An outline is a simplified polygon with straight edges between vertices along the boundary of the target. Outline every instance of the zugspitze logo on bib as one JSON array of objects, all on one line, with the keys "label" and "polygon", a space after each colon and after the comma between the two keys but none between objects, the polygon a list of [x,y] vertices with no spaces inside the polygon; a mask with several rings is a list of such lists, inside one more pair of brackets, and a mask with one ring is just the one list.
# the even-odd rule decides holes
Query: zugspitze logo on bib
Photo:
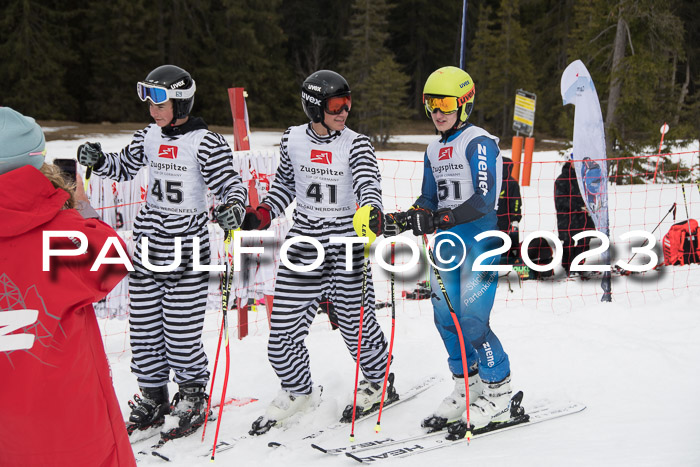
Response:
[{"label": "zugspitze logo on bib", "polygon": [[452,154],[453,148],[451,147],[447,147],[440,149],[439,153],[438,158],[439,161],[451,159],[452,158]]},{"label": "zugspitze logo on bib", "polygon": [[174,146],[161,145],[159,148],[158,155],[161,158],[176,159],[177,157],[178,147]]},{"label": "zugspitze logo on bib", "polygon": [[332,153],[328,151],[311,150],[311,154],[310,161],[314,163],[328,164],[332,164]]}]

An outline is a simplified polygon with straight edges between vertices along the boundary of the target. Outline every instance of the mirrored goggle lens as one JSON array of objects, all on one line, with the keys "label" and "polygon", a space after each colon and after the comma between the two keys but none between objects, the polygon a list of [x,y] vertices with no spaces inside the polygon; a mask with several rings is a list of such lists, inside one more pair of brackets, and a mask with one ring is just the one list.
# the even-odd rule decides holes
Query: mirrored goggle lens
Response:
[{"label": "mirrored goggle lens", "polygon": [[458,109],[457,98],[451,96],[441,97],[425,96],[425,106],[429,113],[433,113],[434,111],[439,110],[444,114],[450,114],[454,112]]},{"label": "mirrored goggle lens", "polygon": [[138,82],[137,87],[138,95],[143,102],[149,99],[155,104],[160,104],[166,102],[168,99],[168,94],[166,89],[159,87],[148,86]]},{"label": "mirrored goggle lens", "polygon": [[340,114],[343,110],[350,111],[351,107],[351,96],[342,96],[340,97],[332,97],[326,101],[326,109],[329,114]]}]

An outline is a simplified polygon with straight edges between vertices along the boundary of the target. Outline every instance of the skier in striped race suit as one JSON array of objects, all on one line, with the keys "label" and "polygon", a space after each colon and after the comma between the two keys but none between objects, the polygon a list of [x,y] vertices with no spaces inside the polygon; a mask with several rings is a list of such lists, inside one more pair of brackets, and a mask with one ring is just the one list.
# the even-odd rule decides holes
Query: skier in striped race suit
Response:
[{"label": "skier in striped race suit", "polygon": [[[129,275],[131,368],[137,379],[142,395],[132,407],[128,425],[129,431],[163,425],[167,413],[179,419],[174,427],[161,434],[165,437],[179,437],[190,433],[204,422],[206,407],[206,385],[209,378],[208,363],[201,339],[207,300],[209,271],[194,271],[194,240],[199,239],[200,265],[208,265],[210,261],[206,192],[208,187],[218,199],[217,222],[226,231],[238,228],[244,216],[247,192],[240,177],[233,169],[233,153],[221,134],[210,132],[203,119],[189,116],[194,102],[195,82],[187,71],[172,65],[164,65],[152,71],[137,87],[140,99],[147,102],[151,116],[156,122],[134,133],[132,142],[118,153],[104,153],[99,143],[85,143],[78,148],[78,159],[81,164],[93,168],[96,175],[118,181],[132,180],[143,166],[148,168],[149,187],[146,200],[134,223],[135,256],[134,271]],[[167,385],[173,370],[173,381],[178,384],[178,392],[170,405]],[[167,268],[176,262],[176,246],[178,238],[181,242],[180,262],[175,268]],[[142,248],[142,239],[147,239],[148,255]]]},{"label": "skier in striped race suit", "polygon": [[[327,298],[333,305],[338,327],[351,357],[356,358],[362,300],[364,296],[364,314],[360,355],[360,366],[365,379],[359,384],[357,408],[360,414],[379,403],[388,355],[387,341],[375,317],[371,271],[367,267],[366,290],[363,295],[363,246],[357,243],[351,247],[331,241],[331,237],[355,237],[353,221],[357,206],[371,205],[369,226],[375,234],[380,235],[383,221],[380,176],[373,148],[367,136],[359,134],[346,127],[345,123],[352,105],[349,85],[341,75],[327,69],[311,74],[302,85],[302,106],[311,123],[289,128],[282,137],[280,149],[281,157],[274,181],[267,196],[257,209],[248,208],[242,228],[246,230],[264,229],[295,200],[294,221],[285,243],[303,235],[313,238],[322,245],[325,258],[317,267],[305,272],[296,271],[284,264],[280,264],[276,281],[267,356],[281,383],[281,390],[263,415],[253,423],[251,434],[261,434],[297,413],[311,410],[320,400],[320,390],[312,383],[309,352],[304,342],[321,301]],[[311,265],[320,254],[311,244],[304,242],[291,245],[286,254],[293,265]],[[346,250],[351,256],[352,271],[346,270]],[[393,384],[388,390],[394,393]]]}]

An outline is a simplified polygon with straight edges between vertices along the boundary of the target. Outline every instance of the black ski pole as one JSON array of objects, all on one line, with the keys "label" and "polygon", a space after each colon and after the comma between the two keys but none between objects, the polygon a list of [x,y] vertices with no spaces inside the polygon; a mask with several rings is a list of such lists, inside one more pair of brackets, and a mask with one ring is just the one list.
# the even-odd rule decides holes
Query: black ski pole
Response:
[{"label": "black ski pole", "polygon": [[[674,214],[674,218],[675,220],[676,205],[675,201],[670,209],[657,225],[652,231],[651,234],[653,235],[654,233],[670,213],[673,212]],[[631,263],[632,259],[635,257],[637,253],[635,253],[629,261],[628,263]],[[644,246],[643,244],[642,247]]]},{"label": "black ski pole", "polygon": [[695,245],[693,241],[693,237],[690,225],[690,220],[685,191],[684,184],[681,184],[683,196],[685,210],[687,219],[688,235],[688,239],[689,239],[692,258],[693,258],[696,263],[698,260]]}]

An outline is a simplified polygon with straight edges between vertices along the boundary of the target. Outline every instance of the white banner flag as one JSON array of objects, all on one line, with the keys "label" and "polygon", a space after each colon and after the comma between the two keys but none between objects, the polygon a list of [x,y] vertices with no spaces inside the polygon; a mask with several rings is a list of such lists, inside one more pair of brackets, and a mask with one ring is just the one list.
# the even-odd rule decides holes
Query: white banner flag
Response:
[{"label": "white banner flag", "polygon": [[[609,236],[607,163],[604,126],[598,96],[590,74],[581,60],[575,60],[565,69],[561,81],[561,93],[564,105],[575,104],[575,110],[572,160],[575,167],[580,190],[588,210],[596,226],[597,230]],[[604,291],[602,301],[611,301],[610,272],[606,272],[601,285]],[[605,264],[610,264],[610,254],[607,248],[601,257]]]}]

